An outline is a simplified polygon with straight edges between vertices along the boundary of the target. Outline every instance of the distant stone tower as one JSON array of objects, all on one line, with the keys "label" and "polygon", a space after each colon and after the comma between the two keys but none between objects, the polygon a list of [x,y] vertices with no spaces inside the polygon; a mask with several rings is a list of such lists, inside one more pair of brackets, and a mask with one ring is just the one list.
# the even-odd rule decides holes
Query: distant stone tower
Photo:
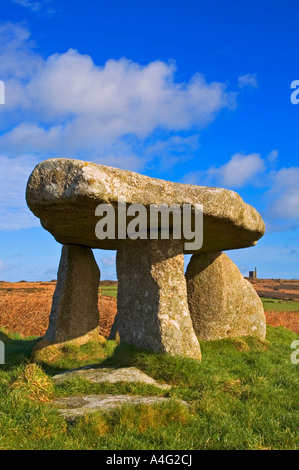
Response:
[{"label": "distant stone tower", "polygon": [[257,269],[256,266],[254,271],[249,271],[249,278],[251,278],[256,279],[257,277]]}]

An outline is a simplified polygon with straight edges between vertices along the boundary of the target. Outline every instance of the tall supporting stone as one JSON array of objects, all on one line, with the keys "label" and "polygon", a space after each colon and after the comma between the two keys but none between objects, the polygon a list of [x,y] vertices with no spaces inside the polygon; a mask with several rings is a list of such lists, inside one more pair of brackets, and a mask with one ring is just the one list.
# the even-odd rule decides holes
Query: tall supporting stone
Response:
[{"label": "tall supporting stone", "polygon": [[226,254],[219,252],[217,253],[206,253],[198,255],[193,255],[187,268],[186,273],[189,307],[194,329],[199,338],[206,340],[214,340],[229,337],[256,336],[264,340],[266,332],[266,321],[262,303],[254,288],[242,275],[237,267]]},{"label": "tall supporting stone", "polygon": [[188,307],[187,298],[186,281],[184,275],[184,263],[182,242],[165,240],[126,240],[120,245],[117,254],[118,294],[118,312],[114,329],[119,332],[120,343],[124,343],[155,352],[165,352],[175,355],[181,355],[199,359],[201,356],[199,343],[194,332]]},{"label": "tall supporting stone", "polygon": [[100,272],[91,249],[87,247],[74,245],[63,245],[58,274],[58,279],[56,289],[54,293],[49,322],[49,326],[44,338],[47,341],[53,344],[72,341],[77,344],[83,344],[92,340],[98,340],[99,330],[98,292],[100,277]]}]

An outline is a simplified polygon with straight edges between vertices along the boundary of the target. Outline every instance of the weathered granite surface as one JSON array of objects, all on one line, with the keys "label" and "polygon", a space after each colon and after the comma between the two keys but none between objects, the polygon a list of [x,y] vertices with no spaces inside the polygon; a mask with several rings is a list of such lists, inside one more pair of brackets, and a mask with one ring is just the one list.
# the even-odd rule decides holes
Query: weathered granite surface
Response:
[{"label": "weathered granite surface", "polygon": [[186,281],[184,275],[184,258],[182,254],[182,241],[154,240],[139,240],[135,241],[125,240],[119,249],[117,255],[118,297],[117,296],[118,310],[114,331],[119,333],[120,343],[130,344],[142,349],[158,352],[167,352],[174,355],[181,355],[199,359],[201,356],[199,344],[194,332],[188,306],[187,298]]},{"label": "weathered granite surface", "polygon": [[[68,420],[73,421],[78,417],[98,411],[110,412],[124,405],[152,405],[168,403],[174,399],[162,397],[141,396],[119,395],[85,395],[83,396],[76,396],[61,398],[55,401],[54,404],[59,410],[64,417]],[[175,401],[185,406],[190,406],[186,402],[176,399]]]},{"label": "weathered granite surface", "polygon": [[214,340],[228,337],[255,336],[264,339],[266,334],[266,321],[262,303],[254,288],[242,275],[237,267],[225,253],[206,253],[208,254],[193,255],[187,268],[186,273],[189,308],[195,332],[203,340]]},{"label": "weathered granite surface", "polygon": [[119,245],[119,240],[99,240],[95,234],[95,226],[98,219],[95,215],[95,209],[99,204],[106,203],[115,207],[117,216],[117,204],[120,199],[124,200],[128,205],[137,203],[145,205],[148,210],[150,204],[162,205],[203,204],[203,245],[199,252],[211,252],[252,246],[264,234],[265,228],[263,220],[255,209],[244,202],[237,193],[225,189],[181,184],[152,178],[132,172],[78,160],[66,159],[51,159],[42,162],[36,166],[28,181],[26,196],[27,204],[34,214],[40,218],[42,226],[54,236],[59,243],[66,244],[86,245],[92,248],[117,249]]},{"label": "weathered granite surface", "polygon": [[54,293],[48,328],[46,333],[44,339],[50,343],[60,343],[73,341],[78,344],[82,344],[93,340],[97,341],[99,337],[98,291],[100,278],[100,272],[91,249],[83,246],[78,246],[66,245],[62,247],[62,253],[58,273],[58,279],[56,288]]},{"label": "weathered granite surface", "polygon": [[125,382],[136,382],[154,386],[161,389],[168,390],[173,387],[167,384],[161,384],[146,374],[135,367],[119,368],[96,368],[91,366],[87,366],[82,368],[68,371],[54,376],[52,379],[56,385],[77,377],[81,377],[88,381],[95,383],[101,383],[106,382],[110,383]]}]

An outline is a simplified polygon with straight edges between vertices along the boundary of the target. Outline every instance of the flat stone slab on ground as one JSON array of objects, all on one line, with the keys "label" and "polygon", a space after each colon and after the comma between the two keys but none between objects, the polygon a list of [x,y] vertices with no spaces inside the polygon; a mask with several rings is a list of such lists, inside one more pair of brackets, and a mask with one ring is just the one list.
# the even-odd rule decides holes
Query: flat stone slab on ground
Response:
[{"label": "flat stone slab on ground", "polygon": [[[144,396],[116,395],[109,395],[90,395],[67,397],[58,399],[54,403],[65,418],[72,421],[81,416],[87,413],[89,414],[98,411],[112,411],[124,405],[149,405],[160,404],[169,402],[174,399],[162,397]],[[181,400],[175,400],[184,406],[189,406],[188,403]]]},{"label": "flat stone slab on ground", "polygon": [[157,382],[152,378],[135,367],[119,368],[97,368],[90,366],[86,366],[86,367],[65,372],[57,375],[52,378],[55,384],[59,384],[77,377],[81,377],[89,381],[96,383],[101,383],[106,382],[110,383],[123,382],[136,382],[154,386],[166,390],[170,390],[171,386],[167,384],[161,384]]}]

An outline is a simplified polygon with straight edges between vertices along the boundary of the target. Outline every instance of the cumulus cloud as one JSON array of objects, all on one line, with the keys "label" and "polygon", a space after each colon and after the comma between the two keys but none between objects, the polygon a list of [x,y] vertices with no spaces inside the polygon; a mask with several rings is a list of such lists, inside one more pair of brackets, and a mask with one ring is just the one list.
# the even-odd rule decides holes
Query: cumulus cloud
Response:
[{"label": "cumulus cloud", "polygon": [[240,188],[248,184],[255,182],[258,175],[262,174],[266,168],[265,160],[258,153],[252,153],[247,155],[240,153],[235,153],[228,162],[218,168],[214,167],[209,168],[207,171],[191,172],[184,176],[183,181],[189,184],[214,184],[231,188]]},{"label": "cumulus cloud", "polygon": [[273,200],[270,209],[272,216],[281,218],[282,219],[289,219],[299,220],[299,167],[293,167],[289,168],[284,168],[273,174],[273,181],[272,188],[269,195]]},{"label": "cumulus cloud", "polygon": [[[197,73],[187,83],[175,81],[176,66],[173,62],[166,63],[158,60],[144,65],[122,58],[118,60],[108,60],[103,66],[95,65],[90,55],[83,55],[73,49],[61,54],[56,54],[44,59],[34,52],[34,46],[30,41],[29,31],[24,26],[7,24],[2,29],[9,52],[0,49],[2,73],[8,77],[6,85],[8,110],[22,109],[22,121],[9,133],[3,136],[4,142],[20,145],[19,137],[29,132],[29,141],[39,146],[41,140],[46,147],[64,150],[69,143],[71,151],[75,145],[85,144],[96,146],[103,141],[113,141],[131,133],[141,139],[150,135],[155,129],[160,128],[170,131],[183,131],[193,127],[200,128],[212,121],[223,108],[232,108],[235,103],[235,94],[227,91],[225,84],[218,82],[207,83],[203,75]],[[27,118],[27,124],[22,123]]]},{"label": "cumulus cloud", "polygon": [[[7,230],[35,225],[36,221],[26,208],[24,200],[25,185],[30,172],[38,161],[56,156],[78,158],[127,169],[140,171],[159,158],[162,169],[176,164],[182,157],[190,158],[198,147],[198,131],[213,121],[222,109],[234,109],[237,95],[227,90],[226,85],[220,82],[207,82],[203,74],[197,73],[186,82],[177,81],[175,63],[156,60],[146,64],[140,64],[126,58],[108,60],[102,65],[95,64],[92,57],[73,49],[46,57],[40,55],[27,27],[23,24],[5,23],[0,26],[0,77],[4,80],[6,89],[6,104],[0,114],[1,177],[0,202],[2,208],[0,214],[0,228]],[[38,11],[42,2],[18,0],[18,3]],[[159,141],[158,134],[164,136]]]},{"label": "cumulus cloud", "polygon": [[211,169],[210,172],[211,176],[216,178],[221,181],[224,186],[233,187],[237,188],[242,187],[246,184],[252,182],[257,175],[265,170],[265,164],[263,160],[259,154],[255,153],[247,155],[237,153],[232,156],[229,162],[222,166],[217,169]]},{"label": "cumulus cloud", "polygon": [[262,198],[260,202],[263,209],[263,215],[267,223],[267,230],[273,232],[285,230],[294,230],[299,219],[299,167],[295,167],[276,169],[276,165],[278,157],[278,151],[273,149],[264,159],[259,153],[252,153],[247,155],[239,153],[234,154],[227,163],[217,168],[211,167],[206,170],[188,172],[182,179],[182,183],[225,187],[233,189],[241,189],[248,185],[257,186],[263,190]]},{"label": "cumulus cloud", "polygon": [[25,192],[26,184],[30,174],[36,163],[36,159],[25,155],[13,159],[0,155],[0,166],[1,170],[0,175],[0,230],[7,230],[5,231],[16,230],[22,228],[28,228],[34,226],[38,226],[39,222],[29,210],[26,205],[25,200]]},{"label": "cumulus cloud", "polygon": [[257,77],[257,75],[255,74],[246,73],[248,74],[241,75],[239,76],[238,81],[238,86],[241,88],[248,86],[255,88],[258,88]]},{"label": "cumulus cloud", "polygon": [[37,71],[42,65],[44,61],[35,51],[35,43],[31,40],[29,30],[23,24],[7,23],[0,24],[0,73],[1,79],[6,81],[8,97],[6,105],[9,105],[11,101],[13,106],[20,104],[20,102],[25,100],[25,96],[19,96],[19,88],[29,80]]}]

